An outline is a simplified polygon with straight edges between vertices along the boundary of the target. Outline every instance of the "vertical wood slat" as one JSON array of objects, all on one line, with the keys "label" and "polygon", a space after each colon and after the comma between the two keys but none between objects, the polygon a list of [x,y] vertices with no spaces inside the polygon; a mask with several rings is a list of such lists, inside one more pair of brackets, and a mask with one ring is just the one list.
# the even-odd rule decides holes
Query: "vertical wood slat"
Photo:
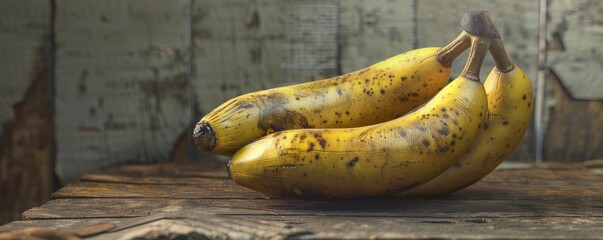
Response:
[{"label": "vertical wood slat", "polygon": [[52,169],[52,136],[53,132],[52,119],[52,102],[51,93],[52,89],[51,68],[51,0],[44,1],[0,1],[0,225],[19,218],[22,211],[43,203],[47,200],[54,189]]},{"label": "vertical wood slat", "polygon": [[102,1],[56,0],[57,7],[55,28],[56,34],[56,114],[56,171],[62,182],[69,182],[85,172],[117,162],[134,161],[138,162],[165,161],[168,157],[176,139],[190,123],[189,75],[190,21],[190,0],[164,1],[155,0],[151,1],[141,0],[131,1],[109,0]]},{"label": "vertical wood slat", "polygon": [[[39,1],[35,3],[22,2],[18,1],[0,1],[0,52],[1,56],[0,61],[0,123],[4,123],[16,118],[12,106],[22,100],[32,82],[35,80],[32,71],[35,67],[35,63],[42,57],[49,57],[41,54],[49,54],[43,51],[50,42],[50,1]],[[0,135],[4,132],[0,127]]]},{"label": "vertical wood slat", "polygon": [[416,14],[416,5],[414,0],[377,0],[373,1],[355,0],[341,0],[340,26],[341,38],[339,39],[340,49],[340,55],[339,59],[342,72],[345,73],[357,70],[368,66],[393,56],[413,49],[417,39],[415,34]]},{"label": "vertical wood slat", "polygon": [[550,161],[577,162],[599,159],[603,156],[603,133],[601,130],[603,127],[603,100],[573,100],[568,89],[564,88],[562,82],[554,72],[548,73],[547,82],[551,88],[551,98],[555,101],[555,105],[550,109],[550,119],[547,132],[544,139],[545,151],[543,155],[545,160]]}]

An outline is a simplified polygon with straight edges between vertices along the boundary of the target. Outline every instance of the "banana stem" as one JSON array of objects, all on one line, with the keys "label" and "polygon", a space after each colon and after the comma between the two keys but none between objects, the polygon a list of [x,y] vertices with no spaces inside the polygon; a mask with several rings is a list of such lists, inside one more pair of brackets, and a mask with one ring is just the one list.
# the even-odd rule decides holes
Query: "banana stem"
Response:
[{"label": "banana stem", "polygon": [[486,54],[487,53],[493,39],[488,38],[484,38],[476,36],[471,36],[471,46],[468,58],[463,70],[460,75],[471,80],[480,81],[479,77],[480,69]]},{"label": "banana stem", "polygon": [[500,35],[496,29],[491,18],[486,10],[474,10],[465,14],[461,21],[461,25],[464,31],[466,31],[469,35],[489,38],[492,39],[499,39]]},{"label": "banana stem", "polygon": [[471,44],[470,36],[463,30],[452,42],[445,46],[439,49],[436,54],[436,57],[441,64],[447,67],[451,66],[453,61],[468,48]]},{"label": "banana stem", "polygon": [[466,13],[461,22],[461,25],[468,35],[478,37],[492,39],[489,50],[495,62],[497,70],[503,73],[507,73],[513,70],[515,66],[510,60],[504,48],[500,35],[496,29],[494,24],[487,11],[485,10],[476,10]]},{"label": "banana stem", "polygon": [[492,57],[493,57],[496,67],[496,68],[499,72],[506,73],[510,72],[514,70],[515,66],[511,61],[508,56],[504,48],[503,42],[499,37],[498,39],[494,39],[494,40],[490,46],[489,50]]}]

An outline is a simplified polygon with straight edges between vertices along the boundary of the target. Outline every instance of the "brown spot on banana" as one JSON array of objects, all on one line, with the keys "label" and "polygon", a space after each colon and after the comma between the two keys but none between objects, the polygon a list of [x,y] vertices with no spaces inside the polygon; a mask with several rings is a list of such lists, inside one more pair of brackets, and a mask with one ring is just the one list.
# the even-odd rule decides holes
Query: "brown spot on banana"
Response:
[{"label": "brown spot on banana", "polygon": [[314,150],[314,148],[315,144],[313,143],[309,143],[309,148],[308,146],[307,152],[310,152]]},{"label": "brown spot on banana", "polygon": [[278,132],[287,129],[307,128],[311,128],[305,116],[301,114],[294,111],[288,110],[281,106],[274,106],[264,110],[261,115],[258,127],[263,130],[267,130],[271,128]]},{"label": "brown spot on banana", "polygon": [[354,157],[354,158],[350,160],[350,161],[346,163],[346,167],[349,168],[353,168],[359,160],[359,157]]},{"label": "brown spot on banana", "polygon": [[448,136],[449,132],[449,128],[447,126],[443,126],[439,131],[438,129],[438,133],[441,135]]}]

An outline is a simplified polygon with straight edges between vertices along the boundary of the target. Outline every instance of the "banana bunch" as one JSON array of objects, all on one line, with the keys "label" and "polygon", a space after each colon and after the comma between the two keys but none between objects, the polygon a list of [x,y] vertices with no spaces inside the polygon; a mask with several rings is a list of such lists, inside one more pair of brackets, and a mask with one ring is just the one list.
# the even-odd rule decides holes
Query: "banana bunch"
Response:
[{"label": "banana bunch", "polygon": [[430,99],[449,82],[452,61],[468,48],[470,43],[469,36],[463,32],[447,46],[440,48],[423,48],[400,54],[360,70],[332,78],[300,84],[250,93],[236,97],[224,103],[201,119],[197,124],[193,133],[195,142],[200,148],[217,154],[229,156],[246,145],[269,133],[290,129],[327,128],[344,128],[364,126],[384,122],[401,116]]},{"label": "banana bunch", "polygon": [[[506,54],[499,36],[485,11],[475,11],[466,15],[461,24],[465,30],[446,47],[418,49],[398,55],[361,70],[328,79],[251,93],[229,100],[201,119],[193,133],[196,144],[203,149],[232,157],[229,163],[229,174],[236,183],[271,196],[334,199],[380,196],[439,196],[457,191],[483,178],[507,157],[520,140],[528,126],[532,107],[532,94],[530,82],[522,71],[511,63]],[[448,84],[450,65],[466,48],[470,48],[469,56],[460,76]],[[497,63],[483,85],[479,79],[481,65],[488,49]]]},{"label": "banana bunch", "polygon": [[399,196],[427,197],[432,196],[443,196],[463,189],[482,179],[497,167],[513,150],[520,141],[528,127],[533,109],[532,98],[533,100],[531,83],[525,73],[518,67],[512,64],[508,58],[501,40],[497,38],[489,50],[495,60],[496,66],[489,74],[484,83],[488,102],[488,114],[485,122],[481,125],[481,129],[473,145],[455,164],[440,175],[426,183],[409,191],[397,195]]}]

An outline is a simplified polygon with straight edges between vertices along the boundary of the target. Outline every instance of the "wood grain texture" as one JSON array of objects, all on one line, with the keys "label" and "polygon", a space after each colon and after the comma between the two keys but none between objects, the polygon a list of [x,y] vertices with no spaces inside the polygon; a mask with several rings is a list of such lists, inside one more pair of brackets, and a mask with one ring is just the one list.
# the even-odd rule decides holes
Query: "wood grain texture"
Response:
[{"label": "wood grain texture", "polygon": [[[554,239],[600,239],[603,233],[602,187],[603,175],[598,175],[586,168],[575,164],[545,164],[541,168],[525,167],[509,170],[498,170],[468,189],[447,197],[435,198],[378,198],[341,201],[313,201],[293,199],[266,198],[259,194],[236,185],[226,179],[205,177],[209,172],[222,171],[218,164],[203,169],[203,165],[187,164],[164,164],[137,164],[122,165],[94,172],[103,181],[97,181],[91,178],[69,185],[56,193],[62,198],[52,200],[23,214],[25,220],[16,222],[0,227],[0,231],[17,229],[22,227],[43,226],[64,229],[86,226],[106,221],[120,225],[144,221],[141,225],[99,235],[94,239],[128,239],[136,237],[157,238],[161,237],[258,238],[378,238],[498,239],[502,238],[525,239],[541,238]],[[198,179],[185,182],[177,179],[189,180]]]},{"label": "wood grain texture", "polygon": [[343,238],[368,239],[538,239],[542,238],[551,239],[600,239],[603,232],[603,223],[600,218],[561,218],[539,217],[495,218],[484,217],[472,218],[458,218],[450,217],[436,218],[432,217],[416,218],[378,218],[356,217],[321,218],[301,216],[285,216],[279,219],[264,216],[258,217],[252,216],[238,217],[234,220],[243,221],[272,222],[286,222],[293,227],[306,230],[303,234],[296,236],[302,238],[330,239]]},{"label": "wood grain texture", "polygon": [[53,150],[52,142],[53,130],[52,78],[51,55],[51,1],[0,1],[0,197],[0,225],[19,218],[21,212],[45,202],[54,190],[52,154]]},{"label": "wood grain texture", "polygon": [[196,108],[199,112],[206,113],[232,97],[248,92],[290,84],[304,82],[331,76],[337,73],[337,57],[338,5],[336,1],[299,1],[265,0],[244,1],[230,0],[194,0],[193,5],[193,30]]},{"label": "wood grain texture", "polygon": [[555,71],[550,71],[547,78],[547,82],[551,88],[551,97],[555,102],[554,106],[550,110],[550,118],[545,139],[545,150],[544,157],[551,160],[569,162],[581,162],[603,158],[603,124],[603,100],[574,100],[571,96],[569,90],[565,88]]},{"label": "wood grain texture", "polygon": [[[498,239],[502,238],[519,239],[600,239],[603,229],[601,219],[596,217],[572,218],[531,217],[501,218],[380,218],[355,217],[319,218],[311,216],[255,216],[215,215],[210,218],[177,219],[171,220],[167,219],[129,229],[109,235],[105,233],[96,237],[100,239],[114,239],[129,234],[162,236],[175,236],[174,232],[179,232],[178,235],[203,236],[216,238],[237,237],[267,238],[271,237],[292,238],[357,238],[420,239],[430,237],[437,239]],[[4,229],[14,229],[35,226],[45,226],[63,229],[86,226],[103,222],[120,223],[124,219],[94,219],[64,220],[39,220],[17,221],[0,227],[0,232]],[[179,226],[176,231],[172,230],[167,226]],[[374,229],[381,229],[377,233]]]},{"label": "wood grain texture", "polygon": [[599,1],[585,0],[556,0],[550,2],[548,9],[547,40],[549,47],[547,54],[547,66],[554,71],[572,98],[583,100],[603,100],[603,83],[601,76],[601,70],[603,66],[603,52],[600,47],[603,40],[603,6]]},{"label": "wood grain texture", "polygon": [[[411,198],[397,199],[372,199],[341,201],[314,201],[287,199],[247,199],[234,197],[230,199],[190,199],[158,198],[126,199],[122,198],[87,198],[55,199],[38,208],[33,208],[23,213],[24,219],[31,220],[54,219],[74,219],[81,218],[81,209],[86,209],[86,216],[90,218],[114,218],[137,217],[155,214],[166,214],[177,213],[187,215],[194,215],[200,213],[207,213],[223,215],[255,215],[278,216],[327,216],[368,217],[425,218],[503,218],[526,217],[603,217],[600,200],[576,199],[565,199],[561,201],[549,198],[539,199],[536,205],[534,199],[519,199],[515,200],[511,198],[490,200],[472,199],[438,198],[415,199]],[[123,206],[118,208],[109,209],[108,206]]]},{"label": "wood grain texture", "polygon": [[228,174],[226,168],[226,164],[215,161],[204,161],[192,163],[190,162],[181,164],[179,163],[159,163],[151,165],[145,164],[125,164],[106,168],[84,174],[79,181],[102,182],[122,183],[143,184],[170,184],[193,185],[207,182],[209,178],[228,179]]},{"label": "wood grain texture", "polygon": [[75,179],[85,172],[114,163],[130,161],[137,162],[166,161],[178,138],[190,123],[191,118],[189,90],[190,80],[190,0],[166,1],[126,1],[112,0],[102,1],[56,0],[57,13],[55,26],[57,47],[56,72],[56,150],[56,172],[62,182],[66,183]]},{"label": "wood grain texture", "polygon": [[265,198],[263,195],[241,187],[229,180],[219,180],[201,180],[202,188],[198,185],[173,185],[163,184],[159,185],[151,184],[141,184],[109,183],[85,182],[87,181],[78,182],[74,182],[52,194],[53,199],[80,197],[88,198],[92,197],[99,198],[124,197],[131,198],[169,198],[169,197],[186,199],[209,198],[231,198],[235,196],[238,198]]}]

